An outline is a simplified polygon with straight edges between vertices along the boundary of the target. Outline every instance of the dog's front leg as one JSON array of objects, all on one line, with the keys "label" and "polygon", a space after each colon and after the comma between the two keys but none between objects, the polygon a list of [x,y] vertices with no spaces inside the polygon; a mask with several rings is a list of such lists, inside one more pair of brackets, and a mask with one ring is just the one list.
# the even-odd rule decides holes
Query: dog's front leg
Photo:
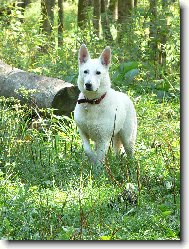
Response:
[{"label": "dog's front leg", "polygon": [[106,139],[108,140],[98,142],[97,141],[95,145],[96,149],[96,161],[97,165],[102,165],[104,162],[104,160],[108,150],[110,142],[111,139]]},{"label": "dog's front leg", "polygon": [[96,161],[96,156],[92,149],[91,148],[88,136],[80,129],[78,128],[80,136],[82,140],[83,146],[85,153],[89,159],[91,163],[95,163]]}]

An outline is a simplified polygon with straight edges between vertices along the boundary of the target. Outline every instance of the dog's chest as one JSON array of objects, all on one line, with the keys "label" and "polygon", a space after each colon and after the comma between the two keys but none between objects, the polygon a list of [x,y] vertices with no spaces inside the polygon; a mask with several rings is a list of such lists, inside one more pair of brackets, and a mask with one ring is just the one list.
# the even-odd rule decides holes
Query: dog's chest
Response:
[{"label": "dog's chest", "polygon": [[75,112],[75,120],[78,124],[83,126],[87,123],[92,125],[93,124],[97,123],[105,118],[105,109],[98,105],[92,105],[88,103],[83,103],[81,107],[81,105],[79,106],[78,107]]},{"label": "dog's chest", "polygon": [[95,140],[98,136],[103,136],[103,133],[109,132],[113,129],[113,125],[112,125],[114,118],[111,114],[112,113],[107,114],[107,109],[102,106],[98,105],[91,105],[87,103],[83,103],[82,106],[77,106],[77,107],[74,114],[74,118],[76,122],[79,127],[83,131],[90,137]]},{"label": "dog's chest", "polygon": [[84,103],[83,106],[84,115],[87,115],[89,111],[89,109],[91,109],[88,103]]}]

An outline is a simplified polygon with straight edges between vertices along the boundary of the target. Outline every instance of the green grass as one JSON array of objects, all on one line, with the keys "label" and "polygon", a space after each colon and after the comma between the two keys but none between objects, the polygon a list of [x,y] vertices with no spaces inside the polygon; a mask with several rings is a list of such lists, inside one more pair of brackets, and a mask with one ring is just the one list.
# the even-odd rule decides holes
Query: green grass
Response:
[{"label": "green grass", "polygon": [[[52,115],[47,119],[42,118],[38,121],[41,125],[36,129],[32,128],[26,111],[27,107],[21,107],[17,101],[1,99],[1,153],[0,164],[1,170],[0,201],[1,211],[0,215],[1,225],[0,235],[1,239],[18,240],[26,239],[33,240],[81,240],[178,240],[180,235],[180,199],[179,195],[180,187],[179,154],[179,111],[177,101],[157,103],[155,97],[148,95],[135,100],[139,124],[135,161],[129,164],[125,158],[117,157],[109,152],[108,159],[110,172],[104,169],[99,176],[85,158],[80,138],[78,134],[73,120]],[[130,198],[126,190],[128,182],[132,184],[135,201]],[[130,173],[126,172],[129,167]]]}]

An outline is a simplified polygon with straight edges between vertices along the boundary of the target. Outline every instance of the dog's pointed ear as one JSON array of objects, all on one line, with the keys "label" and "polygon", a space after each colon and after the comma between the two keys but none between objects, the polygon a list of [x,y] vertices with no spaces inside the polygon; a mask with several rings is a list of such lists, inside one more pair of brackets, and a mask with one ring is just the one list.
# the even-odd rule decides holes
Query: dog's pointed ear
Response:
[{"label": "dog's pointed ear", "polygon": [[78,60],[80,65],[81,64],[86,63],[87,60],[90,59],[90,56],[87,48],[85,44],[82,44],[80,48],[79,53]]},{"label": "dog's pointed ear", "polygon": [[109,46],[107,46],[103,51],[100,57],[100,62],[101,60],[102,65],[109,66],[109,65],[111,61],[111,50]]}]

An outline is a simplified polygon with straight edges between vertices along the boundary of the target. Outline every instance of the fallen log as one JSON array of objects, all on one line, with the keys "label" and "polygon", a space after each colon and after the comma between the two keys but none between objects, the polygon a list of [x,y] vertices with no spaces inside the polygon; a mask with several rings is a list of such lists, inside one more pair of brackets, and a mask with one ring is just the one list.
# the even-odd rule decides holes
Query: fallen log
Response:
[{"label": "fallen log", "polygon": [[[60,115],[65,115],[69,116],[74,109],[79,93],[79,89],[71,83],[55,78],[38,75],[15,68],[7,64],[0,60],[0,96],[9,97],[13,97],[18,99],[24,104],[35,105],[40,108],[51,108],[55,109],[55,114]],[[37,90],[28,95],[28,99],[24,98],[18,91],[22,88],[29,90]]]}]

